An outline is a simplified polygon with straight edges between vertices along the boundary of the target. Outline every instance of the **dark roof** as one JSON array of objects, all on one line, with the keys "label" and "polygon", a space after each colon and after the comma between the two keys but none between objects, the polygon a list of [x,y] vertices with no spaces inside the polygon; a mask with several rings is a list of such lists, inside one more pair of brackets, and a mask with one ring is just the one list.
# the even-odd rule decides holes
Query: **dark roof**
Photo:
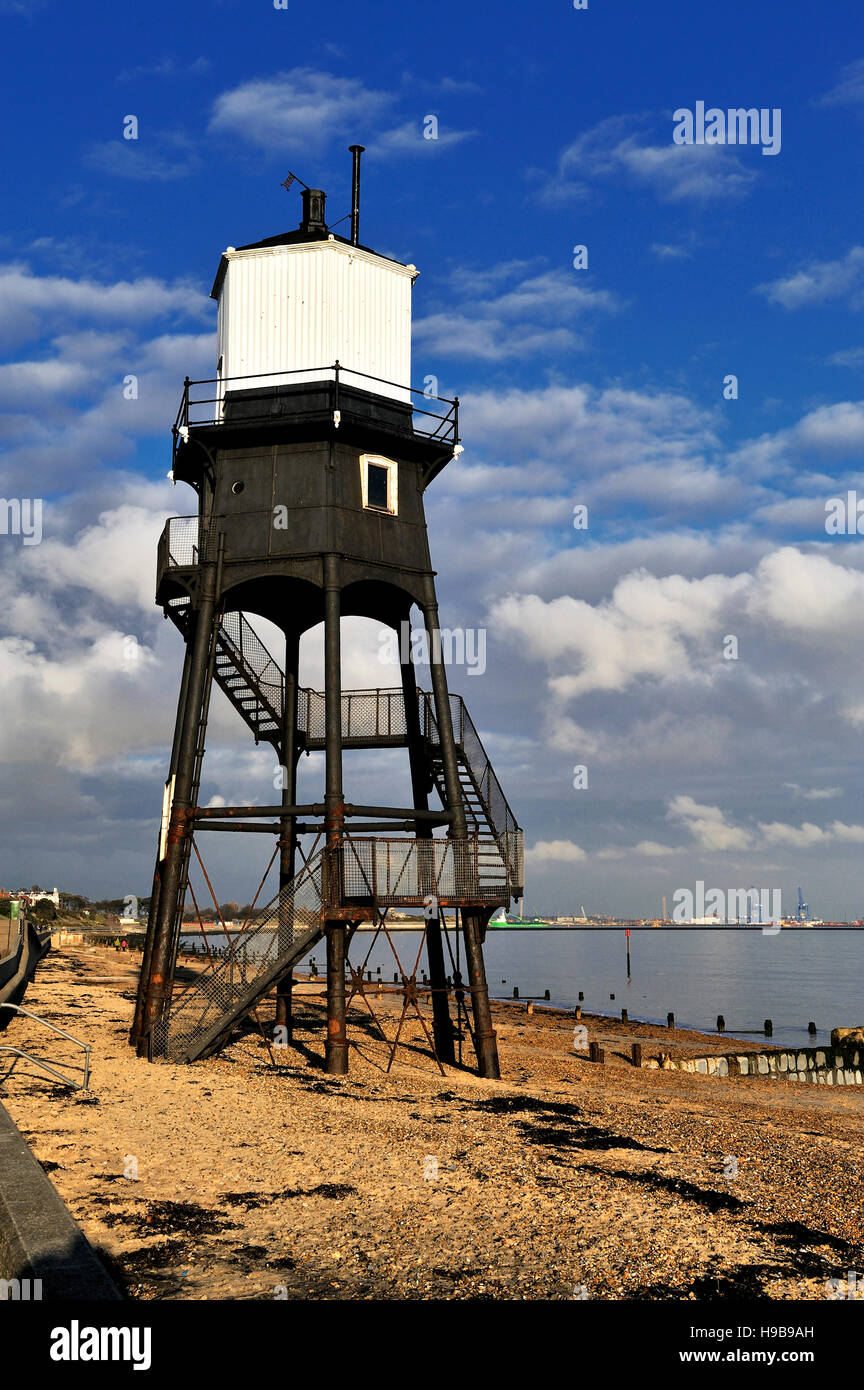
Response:
[{"label": "dark roof", "polygon": [[[327,241],[331,235],[335,241],[347,246],[352,245],[350,239],[327,230],[320,232],[310,232],[298,227],[297,229],[258,241],[234,248],[237,251],[268,248],[282,245],[301,244],[317,241]],[[228,263],[223,254],[211,292],[211,297],[218,298]],[[357,248],[398,265],[406,264],[359,243]]]}]

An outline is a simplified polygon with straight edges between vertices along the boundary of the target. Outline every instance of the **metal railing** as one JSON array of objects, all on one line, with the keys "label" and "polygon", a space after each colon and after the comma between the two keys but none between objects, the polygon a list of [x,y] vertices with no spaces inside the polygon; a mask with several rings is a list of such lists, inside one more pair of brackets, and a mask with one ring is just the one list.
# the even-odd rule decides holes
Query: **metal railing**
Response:
[{"label": "metal railing", "polygon": [[[524,883],[523,836],[462,696],[452,693],[449,698],[455,742],[483,805],[491,831],[501,844],[515,896],[519,896]],[[341,737],[347,745],[404,744],[408,736],[402,687],[371,690],[343,691],[341,707]],[[259,693],[278,722],[282,719],[285,675],[242,612],[225,614],[219,634],[239,674],[249,672],[248,688],[254,695]],[[326,694],[302,687],[298,693],[298,730],[309,748],[324,748],[326,717]],[[172,518],[164,532],[166,554],[173,554],[172,547],[188,554],[197,542],[197,518]],[[433,695],[421,689],[419,696],[421,732],[432,751],[441,748]],[[194,522],[196,530],[184,525],[174,538],[172,524]]]},{"label": "metal railing", "polygon": [[431,895],[444,905],[464,903],[503,903],[509,899],[507,868],[496,839],[476,836],[460,839],[425,839],[386,837],[346,837],[341,846],[341,891],[343,900],[347,905],[380,906],[422,906]]},{"label": "metal railing", "polygon": [[[470,772],[487,815],[490,826],[506,854],[511,884],[520,891],[524,883],[523,836],[462,697],[451,693],[449,699],[455,741]],[[423,734],[433,748],[440,747],[440,738],[432,694],[420,691]]]},{"label": "metal railing", "polygon": [[[391,689],[342,691],[341,730],[343,741],[374,739],[403,741],[407,735],[403,693],[400,687]],[[309,745],[325,746],[325,693],[302,687],[298,693],[298,731],[305,736]]]},{"label": "metal railing", "polygon": [[202,1052],[211,1038],[214,1042],[234,1018],[240,1018],[276,980],[280,972],[312,946],[321,934],[324,885],[325,851],[319,850],[292,881],[230,941],[227,953],[214,956],[191,986],[176,998],[168,1015],[156,1024],[153,1031],[153,1052],[179,1061]]},{"label": "metal railing", "polygon": [[442,905],[478,904],[503,905],[509,900],[508,872],[497,840],[471,836],[461,840],[347,836],[335,851],[323,848],[313,855],[293,881],[229,941],[228,949],[214,954],[189,987],[175,998],[167,1015],[153,1027],[152,1052],[176,1061],[190,1061],[213,1049],[277,982],[321,938],[329,907],[382,908],[388,906],[422,906],[434,895]]},{"label": "metal railing", "polygon": [[282,720],[284,688],[284,676],[282,670],[251,625],[242,613],[235,611],[224,614],[219,628],[218,639],[240,674],[250,673],[252,678],[248,685],[252,693],[259,693],[278,722]]},{"label": "metal railing", "polygon": [[8,1044],[0,1044],[0,1053],[11,1054],[30,1063],[53,1079],[77,1089],[89,1090],[91,1045],[83,1042],[45,1018],[21,1006],[10,1003],[1,1003],[0,1010],[9,1010],[17,1014],[22,1015],[40,1024],[84,1051],[84,1060],[82,1066],[77,1066],[72,1063],[63,1063],[71,1072],[81,1072],[83,1076],[82,1080],[64,1073],[54,1064],[24,1049]]},{"label": "metal railing", "polygon": [[[364,390],[380,400],[410,408],[413,435],[453,449],[459,442],[459,399],[439,397],[409,386],[346,367],[338,361],[325,366],[192,381],[187,376],[173,428],[175,451],[179,440],[185,440],[191,428],[231,424],[229,412],[232,405],[238,408],[236,422],[245,424],[266,423],[275,418],[285,419],[277,387],[326,385],[329,389],[323,407],[324,412],[340,411],[346,418],[352,413],[352,399],[341,388]],[[289,412],[296,419],[322,415],[322,405],[311,405]]]}]

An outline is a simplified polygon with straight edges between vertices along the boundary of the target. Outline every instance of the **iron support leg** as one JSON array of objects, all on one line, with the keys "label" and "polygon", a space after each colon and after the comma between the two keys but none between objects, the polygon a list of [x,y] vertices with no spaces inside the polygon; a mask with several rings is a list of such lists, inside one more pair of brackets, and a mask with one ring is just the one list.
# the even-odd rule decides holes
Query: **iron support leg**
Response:
[{"label": "iron support leg", "polygon": [[433,1034],[436,1051],[440,1060],[445,1063],[455,1064],[454,1033],[449,1007],[448,988],[440,920],[437,916],[426,923],[426,942],[430,981],[432,992]]},{"label": "iron support leg", "polygon": [[501,1079],[496,1036],[493,1027],[481,940],[482,913],[474,911],[464,911],[462,915],[466,958],[471,994],[476,1049],[479,1076],[489,1079]]},{"label": "iron support leg", "polygon": [[[152,967],[153,945],[161,891],[162,865],[159,859],[159,852],[161,845],[161,820],[157,839],[157,854],[148,913],[148,918],[137,991],[136,1004],[129,1040],[131,1045],[136,1045],[142,1036],[147,985]],[[177,760],[187,707],[190,671],[192,660],[192,643],[188,640],[184,646],[184,659],[172,747],[168,771],[168,783],[176,772]]]},{"label": "iron support leg", "polygon": [[325,1055],[325,1072],[332,1075],[343,1075],[348,1073],[348,1049],[346,1025],[345,958],[346,926],[341,922],[328,922],[326,926],[327,970],[327,1033]]},{"label": "iron support leg", "polygon": [[179,741],[173,803],[171,808],[165,855],[162,865],[161,884],[149,972],[144,982],[143,1032],[139,1040],[139,1054],[147,1047],[144,1037],[160,1019],[171,993],[172,979],[172,935],[182,881],[184,860],[185,814],[190,805],[202,713],[205,704],[210,648],[214,637],[215,577],[213,567],[209,566],[204,571],[201,602],[197,611],[189,676],[189,684],[182,733]]},{"label": "iron support leg", "polygon": [[[455,1064],[454,1036],[450,1014],[440,921],[437,914],[426,923],[426,944],[430,983],[432,991],[433,1036],[437,1055],[443,1063]],[[428,810],[429,771],[426,760],[420,719],[416,676],[409,649],[407,660],[401,663],[401,671],[414,807],[421,810]],[[430,840],[433,832],[419,820],[414,827],[416,838]],[[434,893],[434,883],[430,872],[428,883],[421,883],[421,890],[426,897]]]},{"label": "iron support leg", "polygon": [[275,1025],[277,1029],[285,1028],[285,1040],[289,1045],[293,1040],[293,971],[288,973],[277,985]]},{"label": "iron support leg", "polygon": [[[324,560],[325,616],[325,757],[326,761],[325,824],[327,855],[324,902],[331,907],[341,907],[341,851],[344,823],[344,800],[342,780],[342,725],[340,613],[341,607],[337,556],[327,555]],[[329,1074],[340,1075],[348,1072],[348,1051],[346,1027],[345,965],[346,929],[343,922],[326,921],[327,969],[327,1034],[325,1050],[325,1071]]]}]

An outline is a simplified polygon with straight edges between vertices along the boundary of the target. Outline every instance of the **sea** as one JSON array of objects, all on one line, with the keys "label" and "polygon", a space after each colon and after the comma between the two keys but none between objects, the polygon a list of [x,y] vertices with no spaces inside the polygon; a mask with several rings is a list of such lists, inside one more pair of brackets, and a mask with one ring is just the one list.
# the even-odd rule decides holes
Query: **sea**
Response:
[{"label": "sea", "polygon": [[[616,1016],[626,1007],[631,1019],[665,1024],[670,1011],[679,1027],[714,1032],[718,1015],[724,1015],[726,1034],[746,1040],[762,1037],[766,1018],[773,1022],[773,1042],[791,1045],[828,1041],[833,1027],[864,1025],[864,930],[783,929],[773,935],[731,928],[726,930],[648,929],[630,933],[629,973],[624,929],[549,930],[536,927],[488,931],[485,944],[487,980],[493,998],[535,997],[539,1007],[574,1008],[580,1001],[586,1012]],[[421,942],[420,933],[403,929],[392,933],[392,948],[384,936],[357,932],[350,951],[351,962],[371,970],[374,978],[392,982],[394,973],[413,970]],[[323,975],[326,949],[321,941],[297,968],[303,972],[313,960]],[[464,974],[464,952],[454,933],[447,933],[454,963],[459,955]],[[225,946],[225,936],[208,932],[211,946]],[[197,932],[184,940],[201,943]],[[810,1022],[816,1023],[816,1035],[807,1032]],[[424,952],[418,972],[426,967]]]}]

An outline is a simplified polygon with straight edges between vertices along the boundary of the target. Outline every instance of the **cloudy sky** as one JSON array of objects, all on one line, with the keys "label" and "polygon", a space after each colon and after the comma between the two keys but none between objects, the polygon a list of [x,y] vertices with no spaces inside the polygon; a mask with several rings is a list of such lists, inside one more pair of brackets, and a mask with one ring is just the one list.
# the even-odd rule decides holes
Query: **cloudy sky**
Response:
[{"label": "cloudy sky", "polygon": [[[777,0],[710,10],[677,0],[526,4],[277,6],[268,0],[79,7],[1,0],[5,214],[0,244],[0,386],[4,499],[42,500],[41,539],[0,533],[0,749],[5,787],[0,878],[8,887],[37,882],[95,896],[148,892],[181,657],[180,637],[153,606],[155,545],[166,516],[192,510],[192,492],[169,484],[170,432],[183,376],[213,375],[215,307],[208,294],[221,250],[295,227],[300,200],[279,186],[289,169],[328,192],[332,219],[349,210],[350,142],[365,143],[362,241],[416,265],[414,377],[462,398],[464,454],[432,484],[427,507],[444,624],[485,632],[486,671],[452,668],[527,836],[527,910],[652,913],[681,886],[781,887],[786,910],[799,883],[819,916],[863,915],[864,562],[854,525],[826,532],[826,503],[862,489],[864,252],[857,155],[864,132],[864,41],[854,0],[836,0],[813,45],[811,5]],[[274,768],[217,691],[202,799],[268,800]],[[781,111],[782,146],[674,143],[673,112],[697,106]],[[347,630],[345,684],[382,683],[377,630],[359,622]],[[404,769],[349,758],[345,792],[368,802]],[[219,892],[243,898],[255,878],[231,837],[220,837]],[[301,678],[320,681],[320,640],[309,635]]]}]

